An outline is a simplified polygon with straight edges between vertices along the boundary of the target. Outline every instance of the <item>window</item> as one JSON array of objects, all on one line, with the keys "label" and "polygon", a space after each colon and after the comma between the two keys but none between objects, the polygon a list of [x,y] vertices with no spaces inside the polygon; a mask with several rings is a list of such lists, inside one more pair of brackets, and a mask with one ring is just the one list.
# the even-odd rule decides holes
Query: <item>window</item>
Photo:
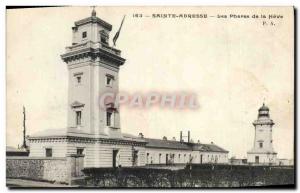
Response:
[{"label": "window", "polygon": [[80,126],[81,124],[81,115],[82,115],[81,111],[76,111],[76,126]]},{"label": "window", "polygon": [[87,36],[87,32],[86,31],[82,33],[82,38],[86,38]]},{"label": "window", "polygon": [[101,43],[108,44],[107,38],[103,36],[101,36]]},{"label": "window", "polygon": [[112,79],[108,77],[107,78],[106,84],[108,85],[111,85]]},{"label": "window", "polygon": [[77,155],[83,155],[84,153],[84,148],[77,148]]},{"label": "window", "polygon": [[77,76],[76,79],[77,79],[77,83],[80,84],[81,82],[81,76]]},{"label": "window", "polygon": [[107,112],[106,117],[107,118],[106,123],[107,126],[111,126],[112,122],[112,112]]},{"label": "window", "polygon": [[146,162],[148,165],[149,161],[149,153],[147,153],[147,158]]},{"label": "window", "polygon": [[100,39],[101,43],[108,45],[108,42],[109,36],[107,32],[103,30],[102,30],[98,33],[100,33]]},{"label": "window", "polygon": [[107,73],[106,78],[106,86],[112,86],[113,84],[114,77],[112,75],[108,75]]},{"label": "window", "polygon": [[161,153],[159,153],[159,165],[161,162]]},{"label": "window", "polygon": [[46,155],[46,157],[52,157],[52,148],[47,148],[45,149]]},{"label": "window", "polygon": [[175,158],[175,154],[170,154],[170,159],[171,163],[174,163]]},{"label": "window", "polygon": [[75,79],[75,81],[77,85],[81,84],[82,80],[83,72],[76,72],[78,73],[74,73],[73,75]]},{"label": "window", "polygon": [[263,148],[263,143],[261,141],[259,144],[260,149],[261,148]]}]

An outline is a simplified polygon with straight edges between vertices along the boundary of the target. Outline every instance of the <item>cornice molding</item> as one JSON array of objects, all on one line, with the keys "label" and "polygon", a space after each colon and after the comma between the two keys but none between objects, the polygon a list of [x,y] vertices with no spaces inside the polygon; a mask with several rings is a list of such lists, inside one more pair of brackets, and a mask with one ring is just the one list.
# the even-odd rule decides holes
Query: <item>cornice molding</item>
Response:
[{"label": "cornice molding", "polygon": [[44,137],[29,137],[28,139],[29,141],[34,143],[51,142],[63,142],[82,143],[90,143],[97,144],[97,143],[101,144],[105,144],[124,145],[142,146],[146,146],[144,145],[148,142],[141,141],[137,141],[121,139],[103,138],[90,138],[86,137],[66,136],[46,136]]},{"label": "cornice molding", "polygon": [[110,63],[108,64],[118,67],[124,64],[126,60],[123,58],[107,51],[101,48],[97,48],[95,49],[90,47],[88,48],[84,48],[66,53],[62,55],[61,56],[62,60],[67,63],[77,60],[87,58],[91,58],[94,62],[96,58],[100,58],[98,59],[102,62]]}]

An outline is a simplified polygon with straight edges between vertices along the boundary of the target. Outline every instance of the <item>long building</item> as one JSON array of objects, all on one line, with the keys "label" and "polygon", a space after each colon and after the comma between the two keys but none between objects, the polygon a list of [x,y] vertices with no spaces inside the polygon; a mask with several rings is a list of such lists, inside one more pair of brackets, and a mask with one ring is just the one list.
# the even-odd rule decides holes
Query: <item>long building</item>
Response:
[{"label": "long building", "polygon": [[189,143],[171,140],[168,140],[165,138],[161,140],[159,139],[155,139],[145,138],[146,144],[146,164],[184,164],[191,163],[195,164],[210,163],[228,163],[228,151],[214,144]]},{"label": "long building", "polygon": [[125,59],[121,57],[121,51],[109,45],[110,33],[112,29],[112,25],[101,19],[96,16],[94,9],[91,16],[75,22],[74,26],[72,27],[73,37],[71,46],[66,47],[66,52],[60,56],[68,68],[69,85],[68,90],[68,124],[66,129],[47,130],[28,137],[31,157],[66,157],[72,155],[80,155],[84,156],[84,167],[121,167],[143,166],[150,164],[174,164],[197,163],[228,163],[228,151],[213,144],[203,144],[180,141],[151,139],[122,133],[121,131],[119,107],[111,103],[105,103],[104,109],[99,106],[99,98],[101,93],[110,92],[118,93],[119,89],[119,71],[121,66],[125,63]]}]

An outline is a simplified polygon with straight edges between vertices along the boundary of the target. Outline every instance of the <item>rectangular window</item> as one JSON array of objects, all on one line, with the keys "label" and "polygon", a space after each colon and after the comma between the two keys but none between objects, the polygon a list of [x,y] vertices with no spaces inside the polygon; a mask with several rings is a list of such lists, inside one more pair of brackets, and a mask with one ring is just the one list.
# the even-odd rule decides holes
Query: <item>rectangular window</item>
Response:
[{"label": "rectangular window", "polygon": [[101,43],[108,45],[108,41],[109,37],[108,33],[103,30],[102,29],[99,33],[100,35],[100,39]]},{"label": "rectangular window", "polygon": [[106,37],[102,36],[101,37],[101,43],[108,44],[108,41]]},{"label": "rectangular window", "polygon": [[77,80],[77,84],[80,84],[81,82],[81,76],[77,76],[76,78]]},{"label": "rectangular window", "polygon": [[46,157],[52,157],[52,148],[47,148],[45,149]]},{"label": "rectangular window", "polygon": [[147,153],[146,162],[148,165],[149,163],[149,153]]},{"label": "rectangular window", "polygon": [[113,84],[114,76],[110,75],[107,74],[106,77],[106,86],[112,86]]},{"label": "rectangular window", "polygon": [[163,154],[159,153],[159,165],[161,162],[161,155]]},{"label": "rectangular window", "polygon": [[106,116],[107,114],[106,118],[107,118],[106,124],[107,126],[111,126],[112,122],[112,112],[107,112]]},{"label": "rectangular window", "polygon": [[82,33],[82,38],[86,38],[87,36],[87,32],[86,31]]},{"label": "rectangular window", "polygon": [[261,141],[259,144],[260,149],[261,148],[263,148],[263,143]]},{"label": "rectangular window", "polygon": [[78,85],[80,85],[82,81],[83,72],[76,72],[78,73],[74,73],[75,83]]},{"label": "rectangular window", "polygon": [[111,85],[112,79],[109,77],[107,77],[106,83],[107,85]]},{"label": "rectangular window", "polygon": [[76,111],[76,126],[80,126],[81,124],[81,118],[82,114],[81,111]]},{"label": "rectangular window", "polygon": [[77,155],[83,155],[84,153],[84,148],[77,148]]}]

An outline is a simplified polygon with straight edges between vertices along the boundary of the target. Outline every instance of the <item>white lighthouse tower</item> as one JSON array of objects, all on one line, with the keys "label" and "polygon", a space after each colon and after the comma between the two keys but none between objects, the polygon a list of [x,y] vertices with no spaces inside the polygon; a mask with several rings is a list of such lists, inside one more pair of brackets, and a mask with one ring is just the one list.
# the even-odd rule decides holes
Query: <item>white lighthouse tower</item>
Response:
[{"label": "white lighthouse tower", "polygon": [[276,159],[277,153],[274,151],[273,146],[272,131],[272,127],[274,123],[272,119],[270,119],[269,109],[264,103],[263,106],[259,108],[258,113],[258,119],[253,122],[253,124],[255,128],[255,132],[254,143],[253,148],[249,151],[247,153],[247,162],[253,164],[269,165],[274,164],[276,163]]}]

